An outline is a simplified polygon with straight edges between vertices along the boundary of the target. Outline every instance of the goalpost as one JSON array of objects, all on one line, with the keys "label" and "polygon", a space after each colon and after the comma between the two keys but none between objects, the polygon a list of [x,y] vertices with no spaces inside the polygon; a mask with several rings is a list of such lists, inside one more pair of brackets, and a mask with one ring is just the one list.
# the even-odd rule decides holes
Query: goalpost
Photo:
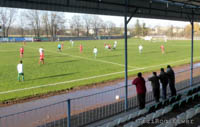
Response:
[{"label": "goalpost", "polygon": [[167,42],[167,40],[168,40],[166,36],[152,36],[151,41],[152,42]]}]

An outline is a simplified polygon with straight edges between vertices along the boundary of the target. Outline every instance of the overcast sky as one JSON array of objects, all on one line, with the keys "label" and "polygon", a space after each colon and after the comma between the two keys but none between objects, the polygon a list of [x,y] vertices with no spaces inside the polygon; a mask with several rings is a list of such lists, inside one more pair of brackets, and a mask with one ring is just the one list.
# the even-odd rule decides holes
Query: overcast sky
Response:
[{"label": "overcast sky", "polygon": [[[167,20],[163,20],[153,19],[137,18],[132,18],[132,20],[130,22],[129,26],[133,26],[135,23],[137,19],[139,19],[139,20],[142,24],[143,22],[146,23],[147,26],[149,27],[153,27],[158,25],[161,26],[171,26],[171,25],[179,27],[183,27],[187,25],[188,24],[190,23],[188,22],[173,21]],[[124,23],[124,19],[123,17],[111,16],[106,16],[100,15],[101,18],[105,21],[111,21],[113,22],[118,26],[122,25]],[[71,18],[74,14],[75,16],[75,13],[65,13],[65,14],[67,18]],[[80,15],[82,15],[81,13]]]},{"label": "overcast sky", "polygon": [[[147,28],[148,27],[152,27],[151,28],[158,25],[159,26],[171,26],[171,25],[179,27],[184,27],[188,24],[190,23],[188,22],[182,22],[178,21],[164,20],[153,19],[137,18],[132,18],[132,19],[129,24],[130,27],[134,25],[137,19],[139,19],[140,23],[144,23],[142,22],[146,23]],[[110,21],[114,22],[117,26],[122,26],[124,22],[124,18],[123,17],[111,16],[106,16],[100,15],[101,18],[105,21]],[[83,14],[75,13],[64,13],[64,14],[66,18],[67,19],[72,19],[70,18],[74,15],[81,15]],[[23,12],[26,10],[24,9],[19,9],[19,12]],[[16,26],[19,23],[15,23]],[[65,21],[67,22],[67,20]]]}]

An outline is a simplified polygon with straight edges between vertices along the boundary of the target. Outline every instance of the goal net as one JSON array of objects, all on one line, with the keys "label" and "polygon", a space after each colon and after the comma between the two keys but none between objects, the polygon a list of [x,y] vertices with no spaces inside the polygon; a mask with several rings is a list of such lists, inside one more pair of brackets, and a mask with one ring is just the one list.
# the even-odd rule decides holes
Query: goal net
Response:
[{"label": "goal net", "polygon": [[152,36],[151,41],[154,42],[167,42],[167,37],[165,36]]}]

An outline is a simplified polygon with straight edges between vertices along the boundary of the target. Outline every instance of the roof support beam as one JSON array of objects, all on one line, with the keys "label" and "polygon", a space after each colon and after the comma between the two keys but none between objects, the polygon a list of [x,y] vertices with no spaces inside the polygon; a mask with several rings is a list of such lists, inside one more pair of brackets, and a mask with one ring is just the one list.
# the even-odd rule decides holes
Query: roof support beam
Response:
[{"label": "roof support beam", "polygon": [[135,10],[126,22],[127,22],[127,25],[133,17],[137,12],[138,8],[135,9]]},{"label": "roof support beam", "polygon": [[128,7],[128,0],[124,0],[126,7],[124,9],[124,16],[125,14],[124,19],[124,26],[125,24],[124,28],[124,32],[125,44],[125,111],[129,110],[128,109],[128,50],[127,45],[128,41],[127,37],[128,39],[127,32],[128,29],[127,28],[128,23],[127,19]]},{"label": "roof support beam", "polygon": [[193,18],[194,20],[194,15],[192,15],[192,18],[190,22],[191,24],[192,29],[191,30],[191,34],[192,32],[191,37],[191,62],[190,66],[191,64],[190,71],[191,71],[190,74],[190,86],[194,85],[193,84],[193,57],[194,43],[194,22]]}]

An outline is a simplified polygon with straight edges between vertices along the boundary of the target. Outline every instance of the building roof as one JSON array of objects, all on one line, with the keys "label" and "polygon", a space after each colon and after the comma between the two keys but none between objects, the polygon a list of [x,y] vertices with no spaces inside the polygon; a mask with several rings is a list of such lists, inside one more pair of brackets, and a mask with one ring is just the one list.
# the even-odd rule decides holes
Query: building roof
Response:
[{"label": "building roof", "polygon": [[125,8],[127,8],[128,12],[128,16],[147,18],[164,19],[173,20],[184,21],[188,21],[192,19],[192,17],[194,17],[194,21],[200,21],[200,0],[129,0],[128,3],[128,7],[125,6],[125,0],[1,0],[0,2],[0,6],[5,7],[22,8],[29,9],[46,10],[55,11],[70,12],[81,13],[96,14],[105,15],[120,16],[124,16]]}]

